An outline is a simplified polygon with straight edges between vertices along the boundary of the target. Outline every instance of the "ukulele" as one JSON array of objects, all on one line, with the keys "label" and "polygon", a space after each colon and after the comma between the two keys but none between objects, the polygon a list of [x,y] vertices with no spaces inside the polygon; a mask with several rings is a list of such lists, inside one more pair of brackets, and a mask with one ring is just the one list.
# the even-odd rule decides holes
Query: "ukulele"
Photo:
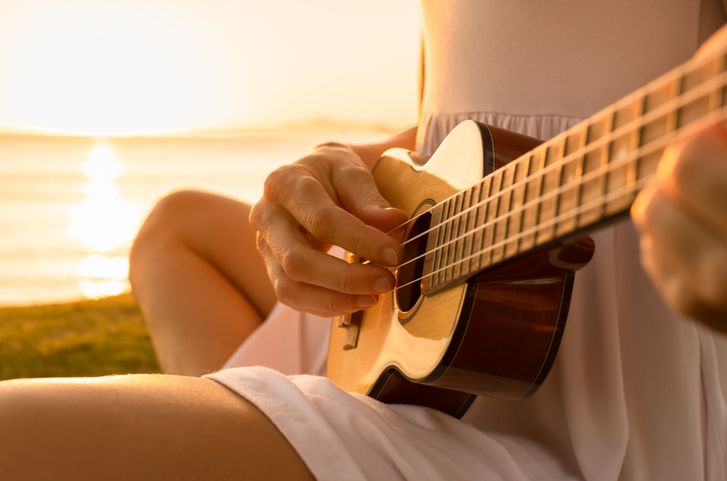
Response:
[{"label": "ukulele", "polygon": [[[717,55],[689,61],[547,142],[472,121],[460,123],[446,138],[423,168],[420,155],[396,148],[385,152],[372,172],[383,197],[409,215],[409,221],[393,234],[403,243],[404,261],[393,270],[398,283],[394,291],[381,295],[375,307],[333,319],[328,356],[327,376],[346,391],[366,394],[383,402],[423,405],[461,418],[478,394],[516,400],[530,397],[544,381],[555,359],[566,323],[575,272],[590,262],[595,246],[586,233],[627,216],[635,197],[654,174],[666,146],[698,130],[727,118],[727,45]],[[347,262],[369,262],[347,253]]]}]

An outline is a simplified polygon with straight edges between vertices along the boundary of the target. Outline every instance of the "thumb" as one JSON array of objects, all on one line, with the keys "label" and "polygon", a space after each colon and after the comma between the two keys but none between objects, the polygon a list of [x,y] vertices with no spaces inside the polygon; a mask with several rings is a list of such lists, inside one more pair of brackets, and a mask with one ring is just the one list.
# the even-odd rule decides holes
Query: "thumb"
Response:
[{"label": "thumb", "polygon": [[409,218],[403,211],[392,206],[380,193],[370,172],[362,166],[343,171],[333,179],[335,188],[344,208],[365,223],[385,232],[392,230],[405,222]]}]

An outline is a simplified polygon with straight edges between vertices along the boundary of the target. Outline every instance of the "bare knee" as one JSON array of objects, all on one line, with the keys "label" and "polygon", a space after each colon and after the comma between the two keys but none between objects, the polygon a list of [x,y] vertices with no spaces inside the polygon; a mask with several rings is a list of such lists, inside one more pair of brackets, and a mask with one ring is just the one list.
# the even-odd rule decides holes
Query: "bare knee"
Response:
[{"label": "bare knee", "polygon": [[135,240],[132,251],[146,248],[150,244],[158,243],[181,235],[184,230],[185,223],[188,221],[190,213],[199,202],[200,196],[205,194],[192,190],[182,190],[173,192],[160,199],[145,220]]},{"label": "bare knee", "polygon": [[169,251],[171,246],[175,244],[184,244],[185,226],[189,221],[190,212],[199,204],[200,196],[206,195],[201,192],[190,190],[174,191],[159,200],[143,223],[133,243],[130,254],[130,268],[129,277],[133,288],[137,281],[139,270],[150,262]]}]

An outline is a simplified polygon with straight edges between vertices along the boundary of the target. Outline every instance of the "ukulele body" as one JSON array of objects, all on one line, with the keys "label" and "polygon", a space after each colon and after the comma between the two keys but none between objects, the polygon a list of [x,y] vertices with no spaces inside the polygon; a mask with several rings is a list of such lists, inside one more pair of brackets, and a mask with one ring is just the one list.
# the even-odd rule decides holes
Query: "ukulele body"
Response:
[{"label": "ukulele body", "polygon": [[[333,320],[328,360],[328,377],[344,390],[368,395],[387,403],[415,404],[434,408],[460,418],[478,394],[514,400],[527,398],[535,392],[548,374],[556,355],[566,322],[575,272],[590,261],[595,247],[589,237],[579,237],[574,240],[559,241],[467,275],[441,288],[426,290],[419,278],[434,275],[432,263],[410,263],[394,272],[401,289],[381,296],[373,308]],[[411,153],[396,148],[383,155],[372,173],[382,194],[393,205],[405,211],[411,218],[420,217],[401,233],[402,242],[408,239],[406,259],[415,259],[433,245],[429,236],[437,235],[426,212],[539,144],[538,140],[468,121],[455,128],[424,167],[416,166]],[[453,256],[471,247],[454,245]],[[361,261],[348,253],[348,262]],[[457,235],[456,230],[447,234],[454,240]]]}]

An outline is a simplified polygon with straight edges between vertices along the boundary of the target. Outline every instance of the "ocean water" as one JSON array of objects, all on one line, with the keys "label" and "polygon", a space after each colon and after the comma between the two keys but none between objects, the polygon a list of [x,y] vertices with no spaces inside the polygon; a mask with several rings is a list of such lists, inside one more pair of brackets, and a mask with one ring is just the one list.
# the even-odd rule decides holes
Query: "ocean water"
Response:
[{"label": "ocean water", "polygon": [[142,221],[159,198],[174,190],[190,188],[213,191],[251,203],[260,197],[263,179],[270,171],[303,155],[315,144],[332,139],[353,142],[365,142],[383,138],[386,134],[374,132],[317,132],[309,133],[254,134],[231,137],[130,138],[102,139],[71,137],[0,135],[0,306],[18,306],[108,296],[128,291],[128,253],[132,240]]}]

